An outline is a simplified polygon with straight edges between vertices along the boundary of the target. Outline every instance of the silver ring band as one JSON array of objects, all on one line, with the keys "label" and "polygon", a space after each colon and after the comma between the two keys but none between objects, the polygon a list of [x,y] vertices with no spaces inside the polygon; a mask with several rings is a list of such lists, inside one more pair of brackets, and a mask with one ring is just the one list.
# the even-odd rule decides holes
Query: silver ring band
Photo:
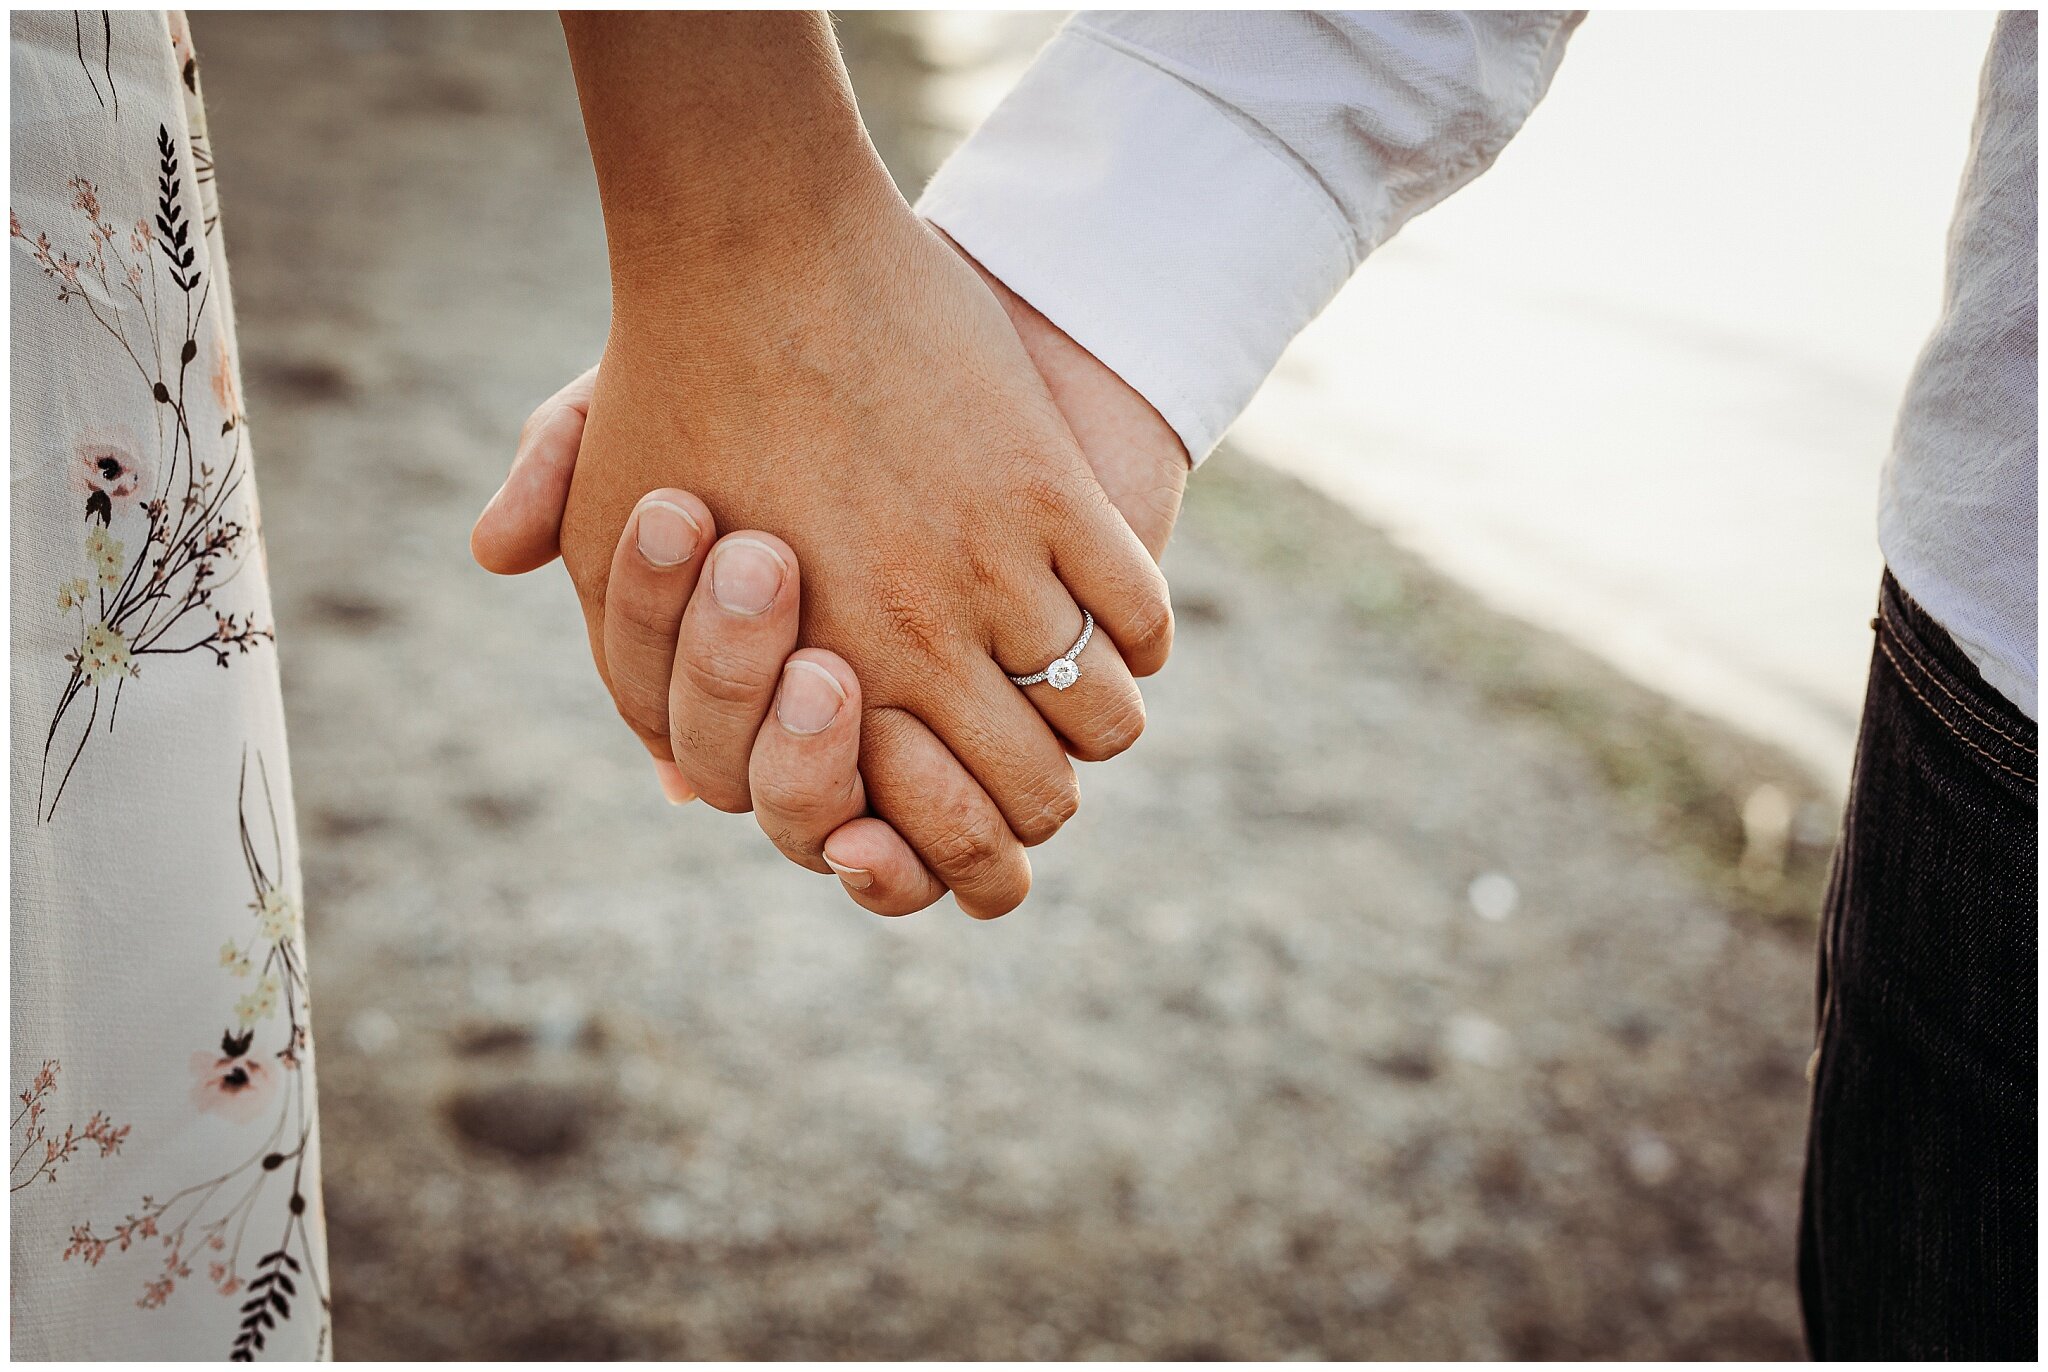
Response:
[{"label": "silver ring band", "polygon": [[1020,687],[1027,687],[1044,682],[1061,691],[1069,688],[1078,680],[1080,671],[1076,660],[1091,638],[1094,625],[1092,614],[1084,609],[1084,627],[1071,649],[1052,661],[1045,670],[1025,676],[1010,676],[1013,683]]}]

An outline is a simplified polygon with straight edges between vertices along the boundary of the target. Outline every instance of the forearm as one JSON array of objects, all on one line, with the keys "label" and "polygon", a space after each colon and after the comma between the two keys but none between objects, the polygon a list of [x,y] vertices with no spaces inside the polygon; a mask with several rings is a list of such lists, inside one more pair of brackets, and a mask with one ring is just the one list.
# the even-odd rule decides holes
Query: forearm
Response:
[{"label": "forearm", "polygon": [[760,297],[764,275],[801,270],[804,260],[846,227],[890,210],[908,217],[863,129],[828,21],[820,13],[564,13],[562,17],[603,207],[617,305],[628,308],[645,295],[710,312]]}]

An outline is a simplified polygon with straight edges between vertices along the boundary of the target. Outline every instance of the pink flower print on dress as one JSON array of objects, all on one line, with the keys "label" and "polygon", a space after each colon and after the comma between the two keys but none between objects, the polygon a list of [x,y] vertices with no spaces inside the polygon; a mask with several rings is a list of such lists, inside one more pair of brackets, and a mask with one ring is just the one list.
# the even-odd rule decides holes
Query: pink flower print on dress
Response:
[{"label": "pink flower print on dress", "polygon": [[73,177],[69,184],[73,194],[73,206],[86,215],[88,219],[97,224],[101,217],[101,208],[96,188],[91,182],[81,177]]},{"label": "pink flower print on dress", "polygon": [[149,466],[130,430],[117,428],[87,428],[75,445],[74,480],[86,496],[86,516],[109,525],[116,507],[133,501],[149,480]]},{"label": "pink flower print on dress", "polygon": [[219,1114],[238,1123],[250,1123],[260,1116],[279,1083],[277,1074],[247,1052],[248,1035],[225,1038],[222,1049],[237,1049],[242,1051],[217,1054],[203,1050],[192,1055],[191,1064],[196,1081],[192,1094],[195,1105],[201,1110]]}]

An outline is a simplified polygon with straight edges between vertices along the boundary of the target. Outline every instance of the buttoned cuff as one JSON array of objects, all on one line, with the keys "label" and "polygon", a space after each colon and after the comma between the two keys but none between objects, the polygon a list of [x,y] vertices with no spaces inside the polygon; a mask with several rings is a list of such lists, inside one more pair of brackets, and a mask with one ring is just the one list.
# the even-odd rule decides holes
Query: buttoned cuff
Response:
[{"label": "buttoned cuff", "polygon": [[1357,266],[1352,235],[1327,193],[1208,98],[1132,53],[1071,25],[1054,38],[1013,92],[936,174],[917,207],[985,267],[1152,403],[1200,463],[1246,406],[1291,341],[1335,295]]}]

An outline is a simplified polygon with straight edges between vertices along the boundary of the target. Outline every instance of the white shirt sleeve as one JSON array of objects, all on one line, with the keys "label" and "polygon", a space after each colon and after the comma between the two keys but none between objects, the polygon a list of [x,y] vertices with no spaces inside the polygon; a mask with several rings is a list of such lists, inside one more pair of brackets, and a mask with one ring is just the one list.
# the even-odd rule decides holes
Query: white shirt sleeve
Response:
[{"label": "white shirt sleeve", "polygon": [[1410,219],[1483,172],[1544,94],[1582,12],[1207,12],[1083,12],[1061,29],[1015,89],[933,178],[918,207],[980,262],[1146,397],[1201,461],[1251,399],[1289,342],[1331,300],[1362,260]]}]

